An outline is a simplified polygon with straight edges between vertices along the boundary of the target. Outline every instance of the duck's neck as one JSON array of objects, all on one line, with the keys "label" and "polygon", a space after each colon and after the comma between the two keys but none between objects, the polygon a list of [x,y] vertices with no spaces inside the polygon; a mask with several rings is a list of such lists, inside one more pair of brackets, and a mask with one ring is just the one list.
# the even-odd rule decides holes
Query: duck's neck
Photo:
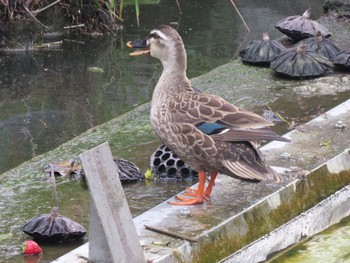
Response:
[{"label": "duck's neck", "polygon": [[173,72],[175,72],[179,74],[186,74],[187,64],[187,57],[185,49],[183,44],[182,43],[173,47],[173,50],[171,50],[167,53],[167,57],[166,58],[162,58],[161,60],[163,67],[163,72],[175,73]]},{"label": "duck's neck", "polygon": [[185,50],[182,44],[181,46],[177,47],[172,52],[168,53],[173,55],[167,57],[167,59],[163,59],[161,60],[163,67],[163,71],[157,84],[155,91],[157,96],[161,96],[161,94],[167,96],[172,94],[172,95],[188,90],[190,87],[190,83],[186,75],[187,63],[187,59]]}]

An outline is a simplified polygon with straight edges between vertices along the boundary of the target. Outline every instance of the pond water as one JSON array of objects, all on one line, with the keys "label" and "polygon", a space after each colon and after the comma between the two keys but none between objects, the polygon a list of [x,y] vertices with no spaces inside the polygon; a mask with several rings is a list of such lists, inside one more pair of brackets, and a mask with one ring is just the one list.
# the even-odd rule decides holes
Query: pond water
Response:
[{"label": "pond water", "polygon": [[301,262],[306,263],[327,263],[331,262],[338,263],[343,263],[350,262],[350,217],[346,217],[340,222],[304,241],[272,259],[267,262],[272,263],[297,263]]},{"label": "pond water", "polygon": [[[52,51],[2,52],[0,56],[0,138],[2,146],[0,150],[0,173],[5,171],[35,156],[48,151],[88,129],[113,118],[149,100],[154,86],[161,70],[160,64],[153,58],[141,61],[128,57],[130,50],[124,46],[127,41],[146,36],[151,29],[160,24],[169,24],[177,22],[179,31],[183,38],[187,48],[189,65],[188,70],[189,77],[197,76],[227,62],[234,56],[240,43],[246,35],[246,31],[239,17],[229,1],[184,1],[182,5],[183,14],[179,14],[175,0],[162,0],[156,5],[143,5],[141,9],[141,29],[136,28],[133,8],[129,7],[126,11],[127,16],[124,23],[125,30],[116,38],[90,38],[74,35],[53,39],[47,39],[46,41],[63,40],[63,46]],[[260,38],[263,31],[269,31],[272,38],[282,35],[272,26],[280,19],[291,14],[298,14],[311,5],[314,9],[314,16],[319,17],[322,9],[318,0],[312,1],[247,1],[236,3],[251,29],[250,39]],[[89,72],[88,67],[98,67],[104,70],[103,74]]]},{"label": "pond water", "polygon": [[[118,37],[103,37],[97,38],[78,36],[73,34],[47,41],[63,40],[62,46],[54,50],[0,53],[0,143],[0,174],[33,157],[53,149],[62,143],[101,123],[105,122],[150,100],[153,88],[161,71],[159,62],[151,58],[136,60],[128,56],[129,51],[124,44],[128,41],[144,37],[151,29],[160,24],[177,24],[178,29],[184,40],[188,53],[189,68],[188,73],[189,77],[195,77],[231,60],[237,52],[239,45],[242,41],[261,37],[261,32],[269,31],[271,37],[276,38],[282,35],[272,26],[280,19],[286,16],[303,13],[310,5],[313,9],[314,17],[322,15],[322,8],[319,0],[305,1],[255,1],[249,0],[235,2],[250,28],[251,32],[247,39],[245,27],[229,1],[181,1],[182,15],[179,14],[175,0],[162,0],[157,4],[141,5],[141,28],[136,28],[133,7],[126,7],[125,12],[124,30]],[[23,262],[23,258],[20,254],[20,245],[27,237],[21,233],[20,227],[28,219],[36,215],[49,212],[53,203],[51,189],[37,182],[15,178],[8,180],[0,180],[0,262]],[[133,216],[137,215],[175,194],[191,183],[187,182],[154,182],[128,185],[124,187]],[[88,192],[84,183],[72,180],[58,179],[58,188],[60,204],[64,215],[88,227]],[[153,142],[146,145],[135,146],[128,151],[135,153],[132,159],[143,171],[148,167],[149,157],[160,142]],[[41,262],[49,262],[80,244],[53,246],[43,246],[45,253]],[[302,115],[310,115],[321,103],[326,110],[338,103],[337,96],[327,96],[309,103]],[[19,212],[9,209],[9,201],[14,206],[18,203],[27,202]],[[89,72],[88,67],[100,67],[105,73]],[[119,157],[131,157],[126,151]],[[18,193],[23,193],[19,198]]]}]

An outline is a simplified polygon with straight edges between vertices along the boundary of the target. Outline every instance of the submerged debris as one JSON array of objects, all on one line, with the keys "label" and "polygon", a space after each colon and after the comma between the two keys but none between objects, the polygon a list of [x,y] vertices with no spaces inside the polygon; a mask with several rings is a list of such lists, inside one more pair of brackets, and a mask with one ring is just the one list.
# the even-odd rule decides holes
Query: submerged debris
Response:
[{"label": "submerged debris", "polygon": [[102,68],[96,67],[88,67],[87,70],[88,72],[95,73],[105,73],[105,72]]},{"label": "submerged debris", "polygon": [[[130,161],[116,157],[114,157],[114,161],[119,171],[119,176],[121,183],[129,183],[138,181],[142,180],[146,177],[135,164]],[[72,177],[76,179],[85,179],[85,173],[81,164],[76,162],[73,160],[68,160],[70,161],[65,161],[54,164],[49,164],[52,168],[55,175],[60,176]],[[43,170],[47,173],[51,173],[51,169],[50,167]]]},{"label": "submerged debris", "polygon": [[152,154],[150,164],[152,170],[155,176],[160,179],[183,179],[190,180],[197,179],[199,174],[195,171],[183,161],[179,158],[165,145],[162,145]]},{"label": "submerged debris", "polygon": [[123,159],[116,157],[114,157],[114,161],[116,164],[119,170],[119,177],[122,183],[127,183],[139,181],[145,179],[145,177],[144,173],[140,171],[140,170],[133,162]]},{"label": "submerged debris", "polygon": [[331,61],[325,57],[311,50],[308,50],[302,41],[297,48],[289,49],[285,51],[280,54],[271,62],[270,67],[276,72],[281,75],[293,78],[308,77],[315,77],[323,75],[326,71],[332,67],[333,65]]},{"label": "submerged debris", "polygon": [[270,109],[266,109],[268,110],[263,110],[263,112],[262,117],[267,120],[274,123],[284,122],[284,121],[279,114],[278,114],[274,112]]},{"label": "submerged debris", "polygon": [[246,48],[240,51],[240,55],[243,62],[261,65],[269,65],[272,60],[280,53],[286,48],[282,44],[275,40],[270,40],[269,36],[267,32],[264,32],[262,40],[254,40],[248,44]]},{"label": "submerged debris", "polygon": [[78,163],[73,160],[67,160],[69,161],[64,161],[56,163],[51,163],[50,166],[45,169],[44,172],[50,174],[52,170],[56,176],[73,177],[78,177],[81,175],[82,169],[82,165]]},{"label": "submerged debris", "polygon": [[291,166],[285,173],[284,175],[286,178],[295,180],[296,179],[305,179],[309,171],[305,170],[302,169],[302,168],[295,166]]},{"label": "submerged debris", "polygon": [[286,35],[297,41],[313,36],[315,36],[318,31],[322,34],[323,37],[330,37],[331,35],[330,31],[326,27],[322,25],[317,22],[310,19],[311,11],[311,7],[304,12],[302,16],[299,15],[295,16],[290,16],[279,21],[275,26],[277,29]]}]

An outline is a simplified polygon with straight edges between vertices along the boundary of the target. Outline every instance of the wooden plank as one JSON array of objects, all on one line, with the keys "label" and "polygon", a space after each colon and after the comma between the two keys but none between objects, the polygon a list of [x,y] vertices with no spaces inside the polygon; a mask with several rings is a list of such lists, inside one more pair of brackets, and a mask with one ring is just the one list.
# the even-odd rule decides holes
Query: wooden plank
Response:
[{"label": "wooden plank", "polygon": [[[114,162],[108,143],[106,142],[80,155],[88,184],[92,203],[96,208],[92,207],[91,211],[95,210],[100,223],[100,226],[95,218],[92,220],[94,225],[90,225],[90,232],[95,234],[90,236],[90,240],[89,259],[94,262],[111,262],[115,263],[126,262],[140,263],[145,261],[138,237],[119,177],[119,172]],[[104,235],[105,239],[100,237],[96,237],[96,234],[100,235]],[[109,253],[105,253],[107,248],[104,246],[108,246]],[[102,228],[103,232],[100,232]]]},{"label": "wooden plank", "polygon": [[108,241],[104,232],[100,218],[99,218],[97,209],[94,200],[90,197],[90,205],[89,226],[90,224],[89,231],[89,236],[90,238],[88,250],[88,256],[92,262],[98,262],[105,261],[109,263],[113,263],[112,258],[109,249]]}]

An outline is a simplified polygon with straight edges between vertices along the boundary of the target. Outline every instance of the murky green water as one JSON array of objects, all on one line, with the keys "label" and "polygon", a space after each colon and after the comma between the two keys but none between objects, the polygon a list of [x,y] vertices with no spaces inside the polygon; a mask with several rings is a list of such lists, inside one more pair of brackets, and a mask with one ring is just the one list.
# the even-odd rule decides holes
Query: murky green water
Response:
[{"label": "murky green water", "polygon": [[[163,0],[157,5],[144,5],[141,9],[141,29],[136,28],[133,8],[126,9],[125,30],[116,38],[91,38],[74,35],[51,39],[46,41],[64,40],[62,47],[53,51],[31,52],[1,52],[0,75],[0,139],[1,143],[0,156],[0,172],[3,172],[35,156],[52,149],[67,140],[98,124],[102,123],[149,100],[154,86],[161,70],[161,65],[153,58],[134,59],[128,56],[129,50],[125,46],[126,41],[143,37],[153,28],[160,24],[178,23],[178,29],[186,44],[189,64],[188,71],[189,77],[198,76],[230,60],[235,54],[240,43],[246,35],[246,31],[238,15],[228,1],[185,1],[181,3],[183,12],[179,14],[175,0]],[[273,38],[281,35],[273,26],[279,19],[290,14],[299,13],[310,5],[314,7],[315,18],[320,15],[322,10],[318,0],[305,2],[301,1],[266,1],[262,2],[250,1],[236,3],[252,31],[248,39],[260,38],[263,31],[269,31]],[[89,72],[88,67],[100,67],[105,73],[101,74]]]},{"label": "murky green water", "polygon": [[297,263],[301,262],[306,263],[343,263],[350,262],[350,217],[347,217],[337,224],[318,234],[295,246],[276,258],[267,262],[271,263]]},{"label": "murky green water", "polygon": [[[179,15],[175,0],[163,0],[157,5],[146,5],[141,7],[141,29],[136,28],[133,9],[126,9],[128,16],[125,21],[125,30],[117,37],[90,38],[73,35],[64,37],[62,48],[53,51],[0,53],[0,173],[5,171],[33,157],[48,151],[88,129],[113,118],[149,100],[153,89],[161,70],[161,65],[152,58],[133,59],[128,56],[129,51],[125,46],[126,41],[143,37],[156,25],[177,22],[187,48],[189,65],[188,75],[192,77],[202,74],[230,60],[236,52],[240,42],[244,39],[246,32],[242,23],[229,1],[181,1],[183,14]],[[33,177],[11,178],[0,179],[0,262],[24,262],[20,252],[21,244],[27,237],[20,229],[26,220],[43,213],[48,213],[54,203],[50,184],[42,173]],[[259,38],[262,31],[269,31],[272,38],[280,35],[279,31],[272,29],[275,22],[288,15],[302,13],[304,9],[312,5],[316,17],[321,14],[320,0],[300,1],[242,1],[236,3],[252,31],[248,39]],[[156,182],[126,185],[124,189],[133,215],[137,215],[170,197],[186,187],[190,183],[182,182]],[[88,217],[89,195],[85,184],[76,180],[59,179],[57,185],[62,214],[88,227]],[[140,168],[144,170],[148,167],[149,157],[158,146],[158,142],[144,142],[148,144],[133,147],[117,155],[135,161]],[[316,100],[306,99],[297,106],[305,111],[294,112],[296,116],[305,116],[305,120],[318,111],[320,105],[328,109],[338,102],[338,96],[324,96]],[[49,262],[82,243],[56,246],[42,246],[45,251],[42,262]],[[293,100],[287,98],[282,101],[289,112],[293,112]],[[88,67],[98,67],[104,70],[102,74],[88,71]],[[308,105],[302,109],[301,104]]]}]

